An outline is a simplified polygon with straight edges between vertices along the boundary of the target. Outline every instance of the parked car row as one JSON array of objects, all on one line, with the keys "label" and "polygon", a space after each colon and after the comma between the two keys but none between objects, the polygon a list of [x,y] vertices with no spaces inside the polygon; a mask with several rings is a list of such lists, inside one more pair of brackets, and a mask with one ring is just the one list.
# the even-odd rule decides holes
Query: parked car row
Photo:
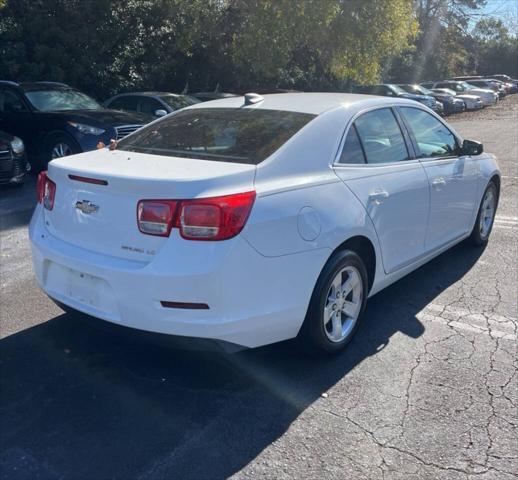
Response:
[{"label": "parked car row", "polygon": [[480,76],[470,77],[457,77],[453,79],[431,82],[424,82],[420,84],[387,84],[357,85],[352,88],[354,93],[378,95],[399,98],[406,98],[418,101],[429,107],[437,113],[446,115],[467,110],[474,110],[496,104],[498,100],[512,93],[518,93],[518,80],[514,80],[505,75],[495,75],[490,78],[485,78]]},{"label": "parked car row", "polygon": [[[48,162],[57,158],[96,149],[98,145],[107,145],[113,140],[119,141],[149,122],[178,110],[202,102],[237,97],[235,93],[220,92],[218,88],[211,92],[200,92],[192,94],[150,91],[121,93],[110,98],[102,104],[80,91],[63,83],[51,82],[20,83],[9,81],[0,81],[0,131],[7,132],[0,137],[0,182],[20,183],[24,173],[32,167],[36,172],[46,169]],[[454,79],[416,84],[383,84],[354,86],[352,92],[413,100],[421,103],[441,115],[482,108],[494,104],[506,94],[518,92],[518,82],[505,75],[494,75],[490,78],[476,77],[458,77]],[[293,93],[295,91],[262,89],[255,93]],[[19,154],[20,144],[24,154]]]}]

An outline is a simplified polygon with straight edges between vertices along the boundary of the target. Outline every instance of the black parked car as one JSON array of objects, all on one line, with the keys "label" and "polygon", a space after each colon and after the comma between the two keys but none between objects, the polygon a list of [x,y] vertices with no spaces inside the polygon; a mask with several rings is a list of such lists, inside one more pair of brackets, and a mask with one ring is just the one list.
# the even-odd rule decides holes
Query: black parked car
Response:
[{"label": "black parked car", "polygon": [[100,140],[107,145],[111,139],[120,139],[139,128],[152,119],[150,117],[135,113],[130,113],[104,109],[100,104],[85,94],[64,84],[49,82],[19,83],[0,80],[0,129],[8,131],[22,139],[26,146],[29,159],[37,170],[44,168],[51,159],[94,149]]},{"label": "black parked car", "polygon": [[27,160],[23,141],[19,138],[2,131],[0,131],[0,184],[5,184],[9,183],[18,185],[22,184],[26,173],[30,170],[30,166]]},{"label": "black parked car", "polygon": [[177,110],[200,102],[200,100],[188,95],[170,93],[166,92],[133,92],[129,93],[121,93],[111,98],[104,102],[105,107],[111,109],[137,112],[158,118]]},{"label": "black parked car", "polygon": [[425,95],[408,93],[397,85],[393,84],[378,84],[374,85],[359,85],[353,86],[353,93],[376,95],[412,99],[425,105],[438,113],[442,113],[442,105],[433,98],[435,97]]},{"label": "black parked car", "polygon": [[438,101],[442,103],[444,110],[444,114],[449,114],[459,112],[465,111],[465,104],[461,99],[456,99],[453,95],[449,95],[445,93],[441,93],[435,92],[424,87],[420,85],[402,84],[398,86],[407,92],[420,95],[432,96]]}]

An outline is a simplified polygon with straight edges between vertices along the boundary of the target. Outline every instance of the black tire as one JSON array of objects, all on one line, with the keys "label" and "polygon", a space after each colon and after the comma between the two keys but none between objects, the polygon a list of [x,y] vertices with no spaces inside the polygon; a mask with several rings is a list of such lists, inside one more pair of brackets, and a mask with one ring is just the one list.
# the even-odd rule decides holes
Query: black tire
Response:
[{"label": "black tire", "polygon": [[[360,324],[364,314],[368,292],[368,276],[366,268],[361,258],[354,252],[350,250],[343,250],[333,254],[326,264],[318,279],[313,292],[305,319],[298,336],[299,341],[307,352],[332,354],[337,353],[344,349],[354,335]],[[354,267],[360,275],[362,287],[361,307],[355,324],[347,336],[338,342],[331,341],[326,333],[324,323],[324,308],[328,299],[328,294],[334,278],[344,267]]]},{"label": "black tire", "polygon": [[[482,246],[487,244],[490,235],[493,227],[494,221],[498,204],[499,194],[498,190],[494,181],[490,181],[487,186],[482,197],[479,207],[475,223],[472,231],[469,238],[470,243],[476,246]],[[484,201],[488,192],[492,192],[495,201],[493,217],[488,231],[484,235],[482,232],[480,227],[480,223],[481,217],[483,213],[483,207]]]},{"label": "black tire", "polygon": [[57,145],[62,144],[66,146],[70,152],[68,155],[74,154],[81,153],[81,149],[75,140],[69,135],[65,133],[58,132],[48,136],[45,141],[44,150],[44,162],[43,169],[46,169],[48,164],[52,159],[54,149]]}]

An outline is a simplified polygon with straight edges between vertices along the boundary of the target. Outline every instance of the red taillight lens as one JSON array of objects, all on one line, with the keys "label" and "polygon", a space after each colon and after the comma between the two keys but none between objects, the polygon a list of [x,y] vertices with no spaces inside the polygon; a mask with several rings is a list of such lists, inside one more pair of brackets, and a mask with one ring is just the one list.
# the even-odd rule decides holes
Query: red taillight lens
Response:
[{"label": "red taillight lens", "polygon": [[181,201],[179,211],[179,226],[181,236],[186,239],[199,240],[222,240],[231,238],[240,233],[246,223],[255,199],[255,191],[225,196]]},{"label": "red taillight lens", "polygon": [[169,236],[171,230],[173,226],[177,205],[177,201],[165,200],[143,200],[138,202],[137,211],[138,227],[141,232],[147,234],[161,236]]},{"label": "red taillight lens", "polygon": [[53,181],[48,178],[46,170],[39,173],[37,181],[37,197],[38,203],[43,203],[44,207],[49,210],[53,209],[55,197],[56,189],[56,185]]},{"label": "red taillight lens", "polygon": [[47,179],[47,171],[43,171],[38,174],[37,183],[37,199],[38,203],[42,203],[44,196],[45,190],[45,186]]},{"label": "red taillight lens", "polygon": [[143,233],[162,236],[168,236],[173,227],[179,228],[181,236],[186,239],[195,240],[223,240],[231,238],[239,234],[245,225],[250,213],[256,196],[255,191],[231,195],[208,198],[188,200],[143,200],[138,203],[137,213],[139,229]]}]

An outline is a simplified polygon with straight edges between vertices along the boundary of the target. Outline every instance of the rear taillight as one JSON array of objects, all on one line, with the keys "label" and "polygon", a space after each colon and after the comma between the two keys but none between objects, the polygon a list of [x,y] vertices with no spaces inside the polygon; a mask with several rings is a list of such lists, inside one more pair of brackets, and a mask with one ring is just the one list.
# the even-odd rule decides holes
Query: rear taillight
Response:
[{"label": "rear taillight", "polygon": [[48,178],[46,170],[39,173],[37,181],[37,197],[38,203],[43,203],[43,206],[48,210],[52,210],[54,205],[55,196],[56,190],[56,185],[53,181]]},{"label": "rear taillight", "polygon": [[137,217],[139,230],[143,233],[151,235],[162,236],[169,236],[175,218],[177,206],[177,202],[169,200],[143,200],[138,202],[137,211]]},{"label": "rear taillight", "polygon": [[137,212],[138,225],[141,232],[146,234],[162,236],[169,236],[171,228],[178,228],[182,237],[191,240],[223,240],[231,238],[239,234],[245,225],[255,200],[255,191],[217,197],[188,200],[143,200],[138,203]]}]

